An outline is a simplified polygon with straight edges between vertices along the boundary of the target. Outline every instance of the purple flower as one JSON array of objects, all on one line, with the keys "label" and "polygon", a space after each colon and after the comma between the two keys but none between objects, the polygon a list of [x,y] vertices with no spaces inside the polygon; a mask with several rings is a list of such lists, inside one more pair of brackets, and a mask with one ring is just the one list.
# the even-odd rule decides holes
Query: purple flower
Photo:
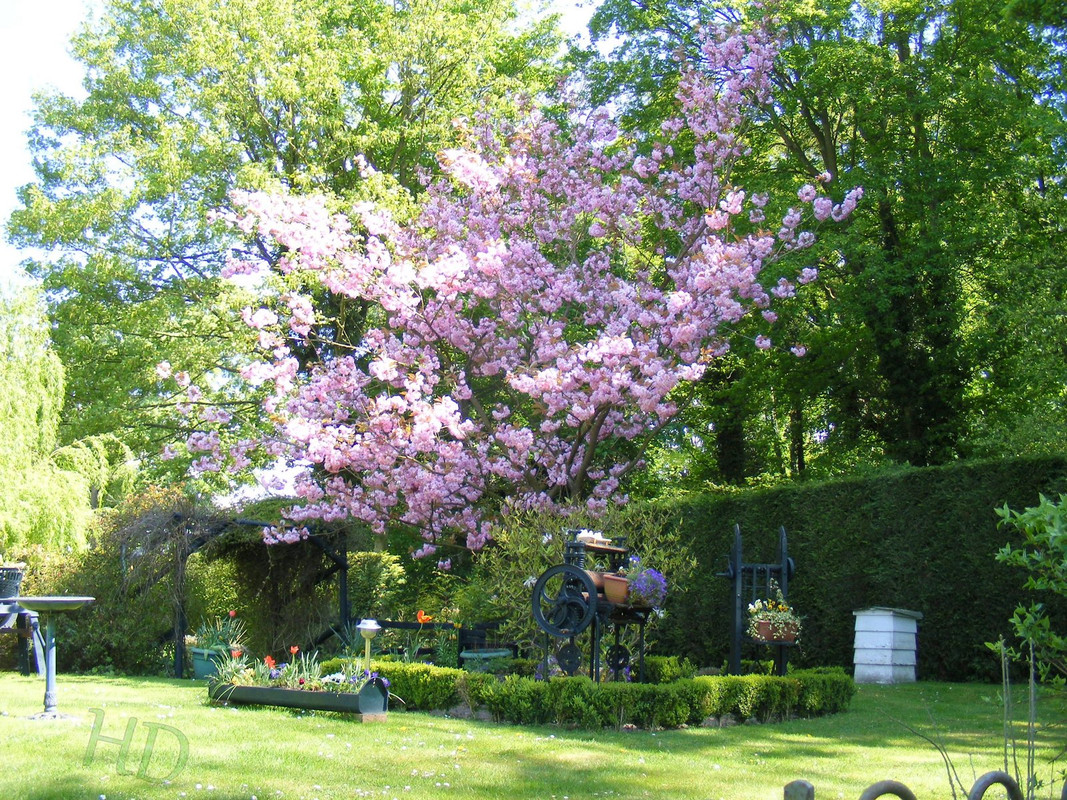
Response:
[{"label": "purple flower", "polygon": [[658,607],[662,605],[665,599],[667,588],[667,583],[663,574],[654,569],[645,569],[630,579],[629,596],[631,602],[638,605],[646,605],[654,607]]}]

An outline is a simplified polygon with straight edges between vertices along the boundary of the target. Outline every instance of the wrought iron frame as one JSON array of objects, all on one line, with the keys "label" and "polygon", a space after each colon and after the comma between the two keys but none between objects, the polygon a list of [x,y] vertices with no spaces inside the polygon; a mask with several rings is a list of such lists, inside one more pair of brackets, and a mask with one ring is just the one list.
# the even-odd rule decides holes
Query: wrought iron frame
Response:
[{"label": "wrought iron frame", "polygon": [[[730,674],[739,674],[741,670],[742,645],[746,640],[755,644],[755,640],[745,637],[747,605],[759,598],[768,596],[773,582],[780,588],[784,597],[788,598],[789,582],[795,572],[795,561],[789,556],[787,536],[784,527],[779,527],[778,557],[775,563],[744,563],[743,550],[740,526],[734,525],[734,542],[726,570],[716,575],[732,581],[732,606],[729,669]],[[794,644],[786,642],[758,643],[773,648],[776,674],[785,676],[789,650]]]},{"label": "wrought iron frame", "polygon": [[570,538],[565,544],[563,563],[548,568],[535,582],[531,594],[533,620],[545,634],[543,648],[543,674],[547,676],[552,639],[567,639],[567,643],[558,648],[557,661],[567,674],[575,674],[581,663],[580,649],[576,641],[588,628],[591,632],[589,672],[594,681],[599,681],[602,669],[601,654],[605,634],[614,633],[613,655],[608,665],[617,681],[630,662],[630,653],[621,643],[622,629],[628,625],[638,625],[638,643],[637,647],[638,681],[644,682],[645,626],[653,610],[647,608],[624,606],[607,601],[597,589],[585,568],[587,553],[595,553],[607,557],[613,569],[618,569],[630,553],[622,538],[614,540],[612,545],[591,545],[577,539],[578,530],[566,530]]}]

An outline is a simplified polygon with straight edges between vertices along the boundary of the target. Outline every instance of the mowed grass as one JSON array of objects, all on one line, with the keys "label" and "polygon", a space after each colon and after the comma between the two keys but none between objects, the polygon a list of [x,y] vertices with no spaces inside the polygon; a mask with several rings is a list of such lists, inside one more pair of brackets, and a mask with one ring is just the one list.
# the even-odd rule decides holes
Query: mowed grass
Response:
[{"label": "mowed grass", "polygon": [[[905,724],[943,742],[968,787],[976,775],[1003,766],[1000,687],[928,683],[889,687],[862,686],[849,712],[830,717],[773,724],[649,732],[588,731],[492,724],[417,713],[391,712],[383,724],[360,724],[342,716],[250,707],[232,708],[207,705],[205,686],[189,681],[59,675],[58,710],[71,718],[47,721],[29,718],[42,709],[43,681],[7,672],[0,675],[0,796],[3,800],[200,798],[204,800],[295,798],[536,798],[567,800],[646,798],[711,799],[781,798],[783,785],[800,777],[815,784],[817,798],[856,798],[869,784],[888,777],[906,782],[920,798],[951,797],[943,762],[934,748],[906,729]],[[1050,775],[1047,758],[1067,745],[1064,729],[1055,727],[1040,733],[1041,772]],[[1064,708],[1051,700],[1041,708],[1042,719],[1062,720]],[[97,715],[91,709],[103,711],[94,754],[87,758]],[[133,720],[133,738],[123,764],[120,743]],[[174,729],[188,740],[188,756],[183,766]],[[151,730],[156,738],[147,761],[143,758]]]}]

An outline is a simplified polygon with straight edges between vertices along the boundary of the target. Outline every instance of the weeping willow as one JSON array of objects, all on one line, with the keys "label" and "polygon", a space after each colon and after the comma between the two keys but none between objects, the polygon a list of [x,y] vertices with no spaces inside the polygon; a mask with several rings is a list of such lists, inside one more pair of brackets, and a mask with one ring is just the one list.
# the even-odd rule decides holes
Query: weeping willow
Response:
[{"label": "weeping willow", "polygon": [[0,430],[4,433],[0,449],[0,554],[35,544],[50,549],[83,546],[91,515],[91,478],[86,472],[76,469],[70,458],[65,465],[57,461],[55,448],[64,394],[63,369],[58,357],[51,351],[47,323],[36,291],[28,290],[11,297],[0,297]]}]

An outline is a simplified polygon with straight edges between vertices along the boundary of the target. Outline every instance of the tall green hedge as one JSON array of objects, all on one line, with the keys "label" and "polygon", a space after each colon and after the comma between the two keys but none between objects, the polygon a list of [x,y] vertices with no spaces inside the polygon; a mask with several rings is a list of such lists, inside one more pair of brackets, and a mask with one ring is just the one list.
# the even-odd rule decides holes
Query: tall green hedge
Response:
[{"label": "tall green hedge", "polygon": [[[1067,457],[1048,457],[971,463],[882,474],[873,477],[717,496],[706,495],[674,501],[672,508],[702,568],[688,586],[675,587],[668,599],[668,617],[660,627],[658,651],[688,656],[699,664],[718,666],[729,653],[730,582],[715,575],[726,567],[735,523],[742,529],[746,562],[774,560],[779,526],[785,526],[798,571],[790,583],[790,598],[804,617],[803,643],[791,656],[795,664],[853,666],[854,611],[876,605],[919,610],[918,677],[949,680],[997,679],[1000,665],[983,644],[1012,632],[1008,621],[1017,603],[1025,597],[1022,573],[995,562],[994,553],[1017,534],[998,526],[994,508],[1006,504],[1018,509],[1037,503],[1039,493],[1056,494],[1067,488]],[[1067,604],[1059,602],[1060,615],[1067,614]]]}]

